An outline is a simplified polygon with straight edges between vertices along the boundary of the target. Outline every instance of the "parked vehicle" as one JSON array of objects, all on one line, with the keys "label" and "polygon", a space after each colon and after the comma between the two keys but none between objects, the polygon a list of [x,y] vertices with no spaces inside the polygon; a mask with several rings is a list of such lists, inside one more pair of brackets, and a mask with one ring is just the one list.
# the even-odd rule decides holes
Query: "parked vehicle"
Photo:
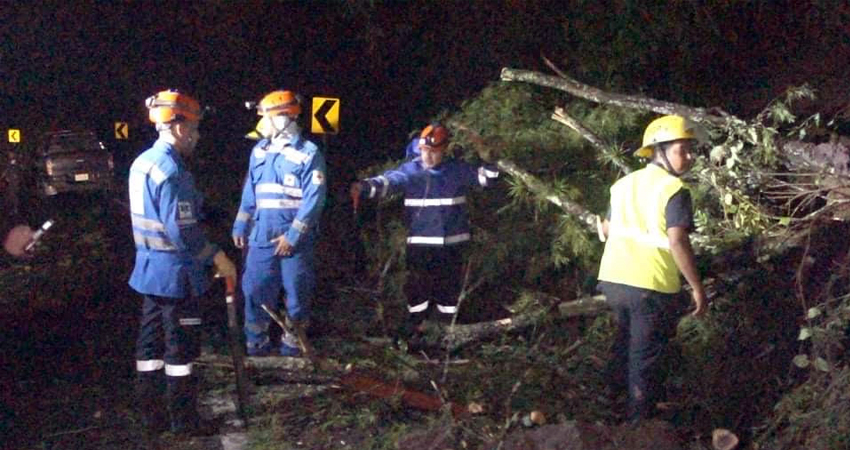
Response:
[{"label": "parked vehicle", "polygon": [[112,154],[92,131],[67,131],[51,132],[44,135],[40,149],[39,182],[44,195],[51,196],[65,192],[71,192],[107,190],[113,186],[114,163]]}]

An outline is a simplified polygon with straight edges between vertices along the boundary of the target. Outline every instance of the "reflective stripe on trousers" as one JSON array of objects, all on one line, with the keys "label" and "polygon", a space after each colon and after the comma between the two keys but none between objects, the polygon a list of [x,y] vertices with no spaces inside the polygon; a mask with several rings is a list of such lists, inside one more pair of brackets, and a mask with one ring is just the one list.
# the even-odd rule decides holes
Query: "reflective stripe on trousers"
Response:
[{"label": "reflective stripe on trousers", "polygon": [[136,347],[136,367],[138,372],[151,372],[164,369],[166,375],[176,377],[184,377],[192,374],[192,361],[200,354],[197,336],[201,320],[198,313],[198,298],[172,298],[146,295],[143,300],[142,313]]}]

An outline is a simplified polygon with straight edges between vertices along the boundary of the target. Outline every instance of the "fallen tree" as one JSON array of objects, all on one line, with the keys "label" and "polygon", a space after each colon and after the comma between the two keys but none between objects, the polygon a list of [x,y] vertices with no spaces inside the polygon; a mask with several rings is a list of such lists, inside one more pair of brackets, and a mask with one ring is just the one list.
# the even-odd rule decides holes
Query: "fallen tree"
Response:
[{"label": "fallen tree", "polygon": [[535,297],[534,305],[527,310],[513,316],[495,321],[461,325],[456,324],[440,331],[440,346],[451,351],[455,351],[474,342],[492,338],[505,333],[514,332],[556,317],[561,318],[574,317],[584,315],[595,315],[610,310],[603,295],[590,296],[571,301],[561,302],[553,297],[540,295]]}]

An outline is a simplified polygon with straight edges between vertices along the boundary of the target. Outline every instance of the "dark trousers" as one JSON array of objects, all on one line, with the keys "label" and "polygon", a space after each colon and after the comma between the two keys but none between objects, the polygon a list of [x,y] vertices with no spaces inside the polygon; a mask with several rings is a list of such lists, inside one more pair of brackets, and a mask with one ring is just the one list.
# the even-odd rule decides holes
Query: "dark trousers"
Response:
[{"label": "dark trousers", "polygon": [[136,344],[136,354],[138,381],[137,393],[143,420],[150,430],[158,431],[166,427],[165,408],[162,403],[163,391],[167,394],[171,430],[177,432],[190,430],[197,425],[197,379],[192,370],[192,361],[201,353],[197,334],[201,323],[197,298],[173,298],[145,295],[142,310],[139,333]]},{"label": "dark trousers", "polygon": [[614,283],[604,282],[598,286],[612,308],[617,327],[612,348],[612,358],[609,362],[608,381],[614,392],[628,389],[628,420],[649,419],[653,413],[655,403],[663,399],[664,374],[659,369],[659,362],[671,337],[675,335],[676,325],[684,307],[683,296],[679,294],[668,294]]},{"label": "dark trousers", "polygon": [[449,323],[456,312],[458,297],[462,289],[465,270],[465,257],[467,245],[463,243],[449,246],[431,246],[409,245],[406,249],[406,262],[408,273],[405,289],[405,293],[408,303],[408,325],[417,326],[430,317],[445,323]]}]

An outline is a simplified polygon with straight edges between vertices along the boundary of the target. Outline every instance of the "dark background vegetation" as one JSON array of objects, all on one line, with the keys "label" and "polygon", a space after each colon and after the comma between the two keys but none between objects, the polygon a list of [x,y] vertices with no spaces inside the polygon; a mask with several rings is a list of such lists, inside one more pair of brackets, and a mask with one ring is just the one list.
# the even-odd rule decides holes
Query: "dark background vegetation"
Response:
[{"label": "dark background vegetation", "polygon": [[[517,163],[539,175],[598,174],[568,180],[575,185],[600,186],[592,199],[602,203],[610,169],[597,170],[592,155],[573,159],[573,155],[593,150],[578,144],[560,154],[554,152],[570,132],[548,120],[552,105],[566,103],[565,97],[537,88],[506,86],[497,81],[503,66],[548,72],[540,56],[546,56],[574,78],[604,89],[707,107],[719,107],[747,119],[790,86],[810,83],[818,98],[802,108],[832,116],[847,108],[850,6],[845,2],[789,1],[555,1],[475,0],[468,1],[180,2],[0,2],[0,129],[21,128],[23,143],[14,147],[26,157],[43,131],[83,127],[95,130],[116,153],[118,190],[115,197],[49,201],[33,198],[26,215],[33,225],[50,216],[61,220],[32,263],[3,274],[4,304],[4,392],[20,410],[13,423],[34,433],[68,419],[67,413],[38,414],[36,401],[70,380],[85,388],[66,395],[97,398],[86,386],[93,379],[130,406],[131,356],[137,300],[124,284],[133,258],[128,222],[121,205],[124,176],[131,159],[155,140],[142,101],[163,88],[182,88],[216,110],[202,125],[202,139],[191,167],[212,208],[211,236],[236,257],[227,242],[251,142],[242,138],[259,118],[242,105],[276,88],[293,89],[304,95],[340,98],[341,134],[313,139],[323,145],[329,165],[330,194],[321,244],[322,301],[336,302],[338,291],[362,265],[358,258],[381,259],[361,247],[358,227],[378,221],[374,214],[354,219],[347,203],[345,188],[359,170],[400,158],[410,134],[435,116],[447,113],[487,123],[486,134],[507,134],[526,144]],[[758,340],[768,334],[787,357],[797,324],[778,321],[772,315],[793,321],[796,313],[790,285],[760,286],[758,273],[738,288],[726,286],[747,307],[745,328],[729,314],[705,326],[737,330],[723,342],[707,342],[694,357],[706,360],[706,367],[733,351],[753,365],[728,377],[721,371],[712,372],[713,386],[736,388],[736,383],[770,386],[770,393],[757,402],[737,388],[743,398],[693,413],[692,424],[721,413],[748,427],[774,402],[785,367],[768,371],[771,380],[758,380],[758,368],[769,368],[774,353],[764,353]],[[518,231],[496,213],[508,200],[504,189],[475,202],[477,224],[519,250],[495,286],[536,285],[566,298],[584,288],[580,264],[550,268],[548,234],[536,234],[538,222]],[[599,113],[596,129],[609,129],[624,146],[635,146],[645,117]],[[112,128],[115,121],[129,122],[130,141],[115,141]],[[486,290],[482,296],[513,295],[512,290]],[[527,216],[545,222],[547,216],[528,209]],[[764,297],[769,290],[788,292],[787,296]],[[330,324],[340,332],[351,324]],[[12,148],[3,135],[0,149]],[[494,353],[515,351],[499,346]],[[497,313],[480,310],[483,318]]]}]

